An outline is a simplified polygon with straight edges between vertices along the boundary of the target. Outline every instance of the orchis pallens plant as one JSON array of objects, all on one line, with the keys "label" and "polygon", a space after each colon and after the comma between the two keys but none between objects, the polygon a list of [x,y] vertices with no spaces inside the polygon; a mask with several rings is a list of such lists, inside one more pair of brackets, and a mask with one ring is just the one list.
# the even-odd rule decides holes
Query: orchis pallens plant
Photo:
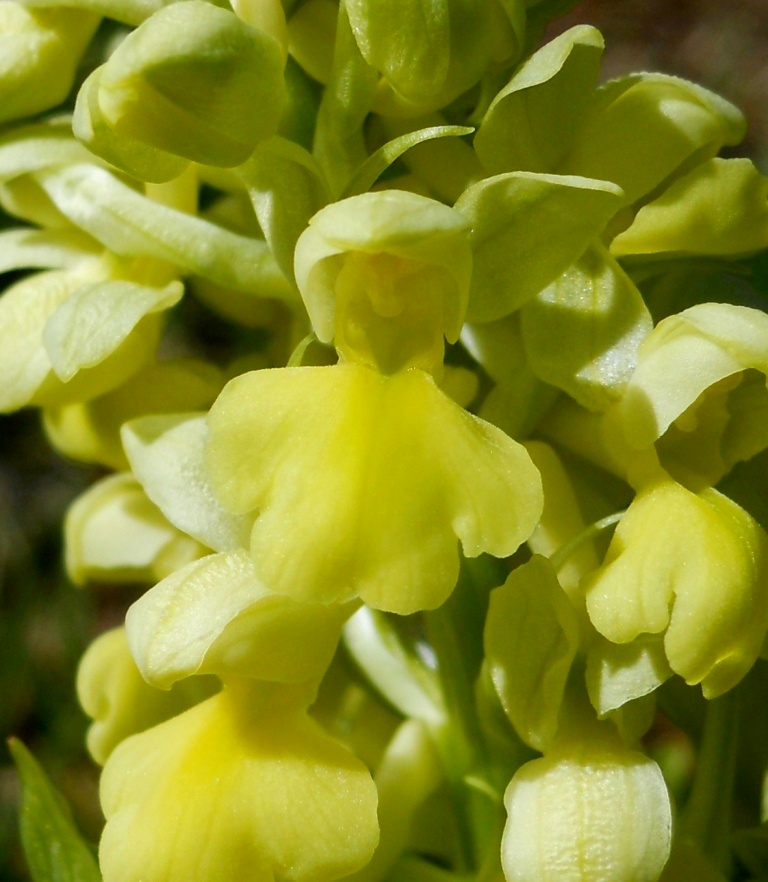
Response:
[{"label": "orchis pallens plant", "polygon": [[[89,718],[88,751],[100,766],[104,825],[96,862],[36,763],[18,741],[12,746],[26,789],[21,833],[36,882],[331,882],[727,882],[768,879],[768,680],[768,320],[754,268],[768,245],[768,182],[749,160],[719,158],[746,133],[742,112],[709,90],[671,76],[643,72],[603,82],[601,33],[578,25],[537,48],[546,25],[573,4],[557,0],[231,0],[0,0],[0,34],[9,62],[0,69],[0,205],[13,224],[0,233],[0,267],[17,274],[0,299],[0,411],[39,407],[48,440],[60,454],[103,470],[65,517],[66,567],[73,583],[141,586],[122,626],[100,634],[81,659],[76,692]],[[230,335],[215,355],[173,330],[190,298]]]}]

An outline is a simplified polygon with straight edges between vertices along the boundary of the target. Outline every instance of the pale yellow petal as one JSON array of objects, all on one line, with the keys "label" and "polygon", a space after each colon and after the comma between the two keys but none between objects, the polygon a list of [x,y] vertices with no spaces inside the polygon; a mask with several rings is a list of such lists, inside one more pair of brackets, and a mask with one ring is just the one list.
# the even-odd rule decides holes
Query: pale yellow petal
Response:
[{"label": "pale yellow petal", "polygon": [[224,390],[209,414],[210,440],[207,459],[213,486],[222,503],[236,514],[258,510],[250,545],[260,578],[277,592],[328,602],[348,600],[357,594],[373,607],[403,613],[438,606],[450,594],[458,575],[458,540],[469,557],[485,552],[501,557],[511,554],[530,534],[541,512],[541,487],[538,473],[524,449],[496,428],[465,412],[438,390],[427,373],[415,369],[387,377],[363,367],[348,365],[323,368],[299,368],[259,371],[236,378]]}]

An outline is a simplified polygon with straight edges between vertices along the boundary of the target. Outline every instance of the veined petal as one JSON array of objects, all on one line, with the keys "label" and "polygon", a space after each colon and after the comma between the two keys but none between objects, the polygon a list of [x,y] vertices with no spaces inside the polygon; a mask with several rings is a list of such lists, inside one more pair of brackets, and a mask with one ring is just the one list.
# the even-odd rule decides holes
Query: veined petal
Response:
[{"label": "veined petal", "polygon": [[243,882],[325,882],[353,873],[369,860],[378,839],[375,786],[366,767],[305,714],[315,690],[282,684],[237,684],[170,721],[124,741],[109,758],[102,777],[101,800],[107,821],[100,847],[100,862],[105,882],[133,882],[141,878],[157,882],[209,882],[218,878]]},{"label": "veined petal", "polygon": [[514,776],[505,794],[505,802],[509,816],[502,844],[502,861],[508,882],[656,882],[669,856],[671,837],[671,813],[668,793],[659,767],[649,757],[621,746],[583,745],[577,744],[523,765]]},{"label": "veined petal", "polygon": [[214,495],[204,463],[205,446],[208,440],[208,430],[204,414],[155,415],[139,418],[124,425],[121,432],[124,447],[134,473],[149,497],[172,524],[213,550],[224,551],[246,546],[252,518],[234,514],[224,509]]},{"label": "veined petal", "polygon": [[357,595],[376,608],[403,613],[439,606],[453,589],[458,575],[458,539],[467,557],[487,552],[501,557],[512,553],[534,528],[542,508],[540,479],[525,450],[496,428],[467,413],[439,391],[428,374],[414,369],[386,377],[364,367],[350,364],[330,367],[263,370],[240,376],[227,385],[210,412],[208,462],[213,488],[223,505],[239,515],[259,510],[250,540],[258,575],[277,592],[328,602],[345,601]]},{"label": "veined petal", "polygon": [[326,605],[297,600],[272,592],[258,581],[249,554],[242,550],[207,556],[177,570],[145,594],[128,609],[126,624],[132,653],[145,679],[154,686],[166,689],[178,680],[196,674],[213,673],[224,678],[236,676],[283,682],[299,682],[320,676],[329,664],[339,639],[343,622],[354,611],[350,605]]},{"label": "veined petal", "polygon": [[43,334],[43,340],[54,370],[62,382],[70,381],[81,369],[92,367],[103,361],[118,348],[146,315],[165,310],[176,304],[182,295],[183,287],[177,280],[162,288],[151,287],[124,280],[115,280],[81,286],[57,308],[46,324]]}]

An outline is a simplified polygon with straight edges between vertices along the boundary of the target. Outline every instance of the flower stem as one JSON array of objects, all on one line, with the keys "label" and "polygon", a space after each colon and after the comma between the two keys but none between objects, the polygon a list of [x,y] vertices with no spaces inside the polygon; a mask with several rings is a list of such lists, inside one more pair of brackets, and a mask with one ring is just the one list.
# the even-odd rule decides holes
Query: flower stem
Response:
[{"label": "flower stem", "polygon": [[681,831],[684,837],[691,840],[722,869],[727,872],[730,860],[729,834],[733,784],[735,772],[738,722],[738,700],[734,689],[730,692],[708,703],[696,771],[691,793],[681,818]]}]

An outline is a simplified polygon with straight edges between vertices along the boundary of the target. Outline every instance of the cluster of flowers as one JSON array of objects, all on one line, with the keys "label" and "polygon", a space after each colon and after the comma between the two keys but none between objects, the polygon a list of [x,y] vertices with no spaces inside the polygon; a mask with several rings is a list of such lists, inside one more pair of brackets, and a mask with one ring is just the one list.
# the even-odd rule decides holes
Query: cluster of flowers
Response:
[{"label": "cluster of flowers", "polygon": [[[748,160],[717,158],[745,134],[741,112],[703,87],[648,72],[600,84],[602,37],[591,26],[574,27],[535,51],[544,26],[567,5],[559,0],[231,0],[0,0],[0,205],[24,224],[0,233],[1,270],[34,269],[0,298],[0,411],[39,406],[50,442],[67,456],[111,470],[72,505],[66,524],[67,567],[74,582],[146,583],[123,628],[99,636],[82,661],[77,690],[92,724],[87,745],[103,769],[101,867],[106,882],[318,882],[340,878],[369,882],[641,882],[726,879],[728,824],[716,829],[733,778],[706,757],[727,754],[733,691],[763,652],[768,624],[768,536],[737,490],[768,487],[768,322],[744,276],[744,257],[768,247],[768,182]],[[665,689],[684,682],[712,702],[708,740],[687,805],[673,807],[665,777],[642,745]],[[263,329],[263,349],[222,366],[170,352],[162,326],[185,289],[233,325]],[[709,293],[723,273],[745,279],[724,298]]]}]

